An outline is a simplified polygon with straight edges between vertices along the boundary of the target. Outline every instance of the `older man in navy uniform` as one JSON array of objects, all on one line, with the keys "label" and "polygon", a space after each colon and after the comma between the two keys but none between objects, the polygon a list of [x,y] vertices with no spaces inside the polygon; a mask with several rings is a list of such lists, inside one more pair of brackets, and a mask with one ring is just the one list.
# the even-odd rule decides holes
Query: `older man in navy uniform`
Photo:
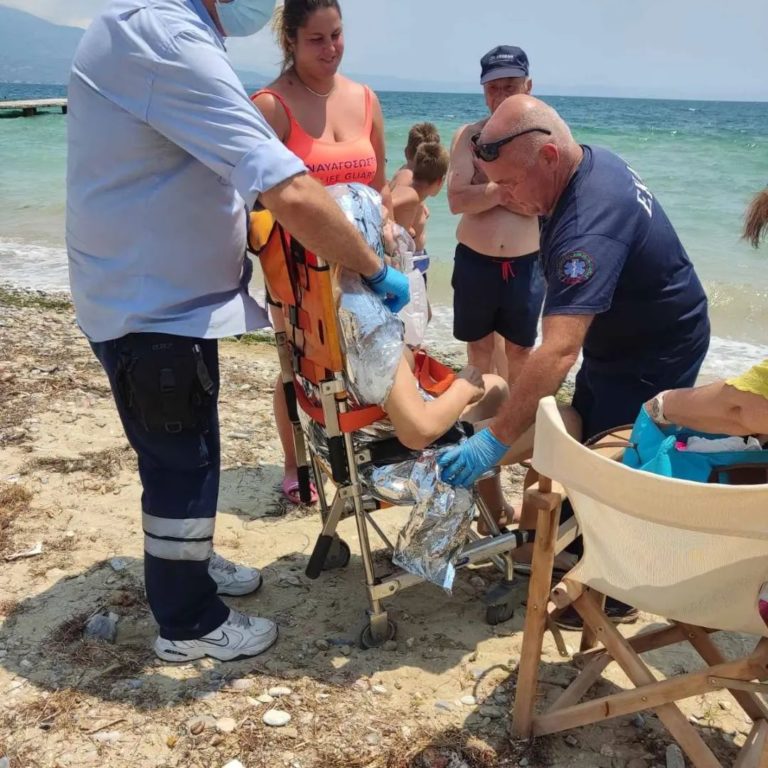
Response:
[{"label": "older man in navy uniform", "polygon": [[615,154],[603,148],[578,145],[557,113],[538,99],[522,95],[508,98],[494,114],[473,146],[485,173],[505,190],[512,204],[523,213],[542,216],[541,257],[548,288],[543,311],[543,342],[525,365],[505,407],[487,428],[441,458],[444,477],[457,484],[468,484],[501,459],[532,425],[539,398],[555,393],[581,352],[584,360],[577,377],[573,405],[581,418],[584,439],[604,430],[633,421],[643,403],[660,390],[693,384],[708,348],[710,331],[705,293],[684,248],[662,208],[637,173]]},{"label": "older man in navy uniform", "polygon": [[511,390],[509,400],[491,424],[440,458],[444,480],[466,486],[508,454],[521,455],[533,424],[539,399],[555,393],[582,352],[583,356],[572,404],[581,419],[584,440],[613,427],[633,422],[644,402],[663,390],[693,385],[708,348],[710,331],[705,293],[679,238],[658,201],[634,170],[610,150],[576,144],[566,124],[552,108],[531,96],[512,96],[499,107],[475,142],[474,150],[487,176],[506,190],[509,200],[521,213],[542,216],[541,255],[547,286],[543,315],[543,344],[532,353]]}]

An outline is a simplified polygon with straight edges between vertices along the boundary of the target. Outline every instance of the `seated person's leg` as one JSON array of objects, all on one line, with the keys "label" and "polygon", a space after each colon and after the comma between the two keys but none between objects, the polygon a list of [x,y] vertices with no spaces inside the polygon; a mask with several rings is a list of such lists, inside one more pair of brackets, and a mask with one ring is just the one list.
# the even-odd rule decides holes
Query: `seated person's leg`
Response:
[{"label": "seated person's leg", "polygon": [[475,425],[494,417],[502,404],[507,398],[509,394],[509,389],[503,377],[495,374],[482,374],[485,390],[485,394],[479,401],[468,406],[460,416],[460,420]]}]

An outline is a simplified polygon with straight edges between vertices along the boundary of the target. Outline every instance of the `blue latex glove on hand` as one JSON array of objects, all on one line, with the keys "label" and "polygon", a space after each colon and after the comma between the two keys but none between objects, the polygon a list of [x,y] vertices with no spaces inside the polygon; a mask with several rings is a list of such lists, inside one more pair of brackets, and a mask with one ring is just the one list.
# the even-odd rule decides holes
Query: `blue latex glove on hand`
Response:
[{"label": "blue latex glove on hand", "polygon": [[410,288],[408,278],[401,272],[385,264],[379,272],[372,276],[364,279],[367,284],[377,295],[381,297],[384,304],[394,313],[398,312],[410,302]]},{"label": "blue latex glove on hand", "polygon": [[448,450],[438,456],[437,463],[440,468],[440,479],[451,485],[470,488],[481,475],[497,464],[510,448],[498,440],[488,428],[484,429],[470,437],[458,446]]}]

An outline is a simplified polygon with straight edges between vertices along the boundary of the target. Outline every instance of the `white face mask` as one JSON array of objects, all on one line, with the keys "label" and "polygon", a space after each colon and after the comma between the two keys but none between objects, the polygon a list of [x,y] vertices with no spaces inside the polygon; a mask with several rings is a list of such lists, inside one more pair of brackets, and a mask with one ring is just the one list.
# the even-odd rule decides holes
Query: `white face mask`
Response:
[{"label": "white face mask", "polygon": [[243,37],[253,35],[265,26],[269,22],[277,0],[232,0],[226,3],[216,0],[216,7],[220,23],[225,35],[229,37]]}]

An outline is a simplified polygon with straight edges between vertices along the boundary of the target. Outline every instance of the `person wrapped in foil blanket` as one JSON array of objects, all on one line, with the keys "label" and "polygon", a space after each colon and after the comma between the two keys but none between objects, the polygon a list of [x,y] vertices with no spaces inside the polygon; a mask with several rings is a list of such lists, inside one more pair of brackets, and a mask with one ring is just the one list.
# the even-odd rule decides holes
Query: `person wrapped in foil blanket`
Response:
[{"label": "person wrapped in foil blanket", "polygon": [[[453,564],[467,537],[473,514],[474,492],[450,486],[440,481],[435,450],[425,450],[420,457],[392,465],[369,469],[362,474],[371,494],[399,505],[413,504],[409,520],[399,534],[393,560],[399,566],[449,591],[452,587],[455,571]],[[359,404],[384,404],[389,395],[406,348],[402,321],[390,312],[357,274],[339,268],[335,273],[340,330],[347,364],[347,373],[351,392]],[[409,255],[401,251],[409,242],[401,233],[383,231],[383,210],[380,196],[370,187],[355,183],[330,186],[328,191],[375,252],[385,259],[385,238],[396,262],[402,263]],[[381,421],[354,435],[355,445],[362,447],[371,440],[395,435],[391,423]],[[315,422],[304,424],[315,431],[321,429]],[[422,391],[425,400],[431,397]]]}]

